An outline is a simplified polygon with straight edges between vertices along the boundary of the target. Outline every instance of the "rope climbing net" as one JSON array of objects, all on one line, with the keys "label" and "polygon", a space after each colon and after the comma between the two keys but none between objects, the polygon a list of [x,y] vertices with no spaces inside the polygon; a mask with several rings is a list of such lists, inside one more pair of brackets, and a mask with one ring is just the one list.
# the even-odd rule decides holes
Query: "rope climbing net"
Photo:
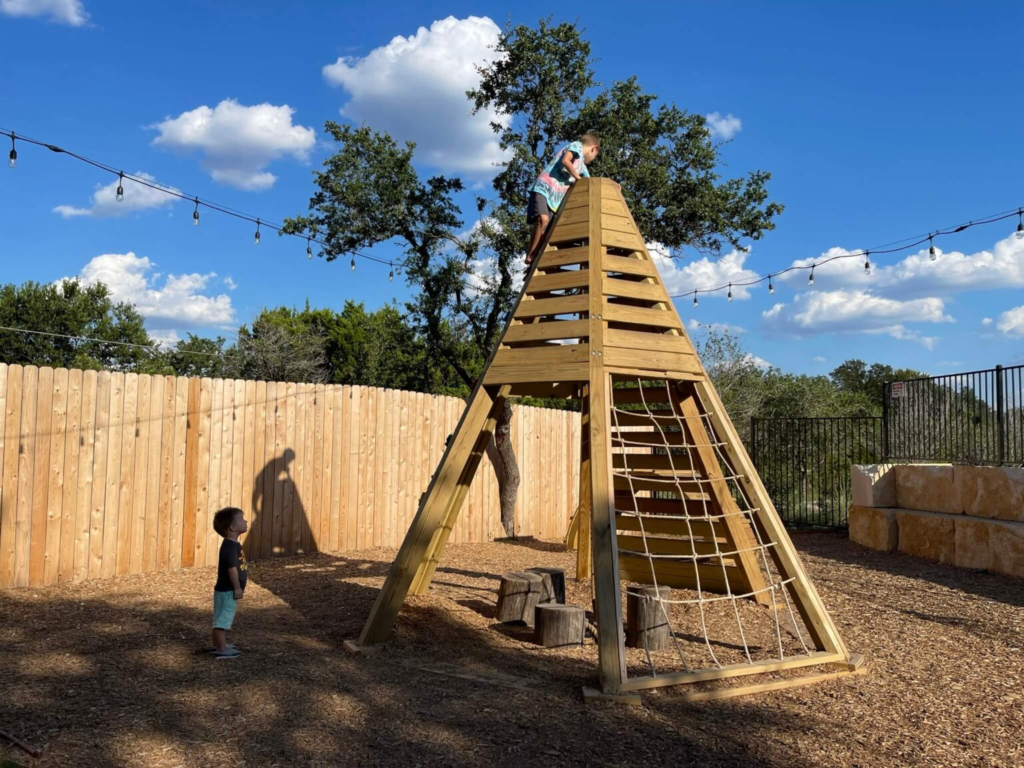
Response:
[{"label": "rope climbing net", "polygon": [[738,474],[724,452],[726,445],[715,431],[713,415],[683,381],[617,378],[611,412],[613,466],[618,553],[623,594],[652,604],[671,639],[667,647],[650,648],[647,632],[628,663],[630,675],[698,671],[813,654],[814,645],[788,591],[793,579],[783,578],[772,557],[776,543],[767,539]]}]

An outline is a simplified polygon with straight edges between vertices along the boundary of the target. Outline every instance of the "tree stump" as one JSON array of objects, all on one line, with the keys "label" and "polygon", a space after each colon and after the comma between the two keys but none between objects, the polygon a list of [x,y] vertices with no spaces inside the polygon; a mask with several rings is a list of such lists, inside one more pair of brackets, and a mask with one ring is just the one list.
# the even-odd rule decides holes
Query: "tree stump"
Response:
[{"label": "tree stump", "polygon": [[545,567],[528,568],[526,573],[535,573],[541,576],[543,580],[542,592],[540,603],[545,604],[554,603],[565,604],[565,569]]},{"label": "tree stump", "polygon": [[503,623],[522,622],[532,626],[534,622],[534,611],[540,600],[543,588],[543,579],[539,574],[523,572],[510,572],[502,575],[499,587],[497,609],[497,620]]},{"label": "tree stump", "polygon": [[671,588],[663,586],[648,586],[644,587],[630,587],[627,596],[626,646],[657,651],[674,647],[667,615],[669,605],[663,605],[658,601],[670,599]]},{"label": "tree stump", "polygon": [[535,643],[546,648],[552,648],[583,645],[586,625],[586,615],[583,607],[554,603],[537,605],[536,610]]}]

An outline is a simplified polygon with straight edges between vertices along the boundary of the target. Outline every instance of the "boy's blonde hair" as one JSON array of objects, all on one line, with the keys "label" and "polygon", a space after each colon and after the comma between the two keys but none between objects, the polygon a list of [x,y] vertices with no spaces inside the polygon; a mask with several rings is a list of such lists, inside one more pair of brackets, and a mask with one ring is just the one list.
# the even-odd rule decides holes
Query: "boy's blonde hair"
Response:
[{"label": "boy's blonde hair", "polygon": [[580,141],[584,146],[591,145],[600,147],[601,140],[599,135],[595,132],[587,132],[580,137]]}]

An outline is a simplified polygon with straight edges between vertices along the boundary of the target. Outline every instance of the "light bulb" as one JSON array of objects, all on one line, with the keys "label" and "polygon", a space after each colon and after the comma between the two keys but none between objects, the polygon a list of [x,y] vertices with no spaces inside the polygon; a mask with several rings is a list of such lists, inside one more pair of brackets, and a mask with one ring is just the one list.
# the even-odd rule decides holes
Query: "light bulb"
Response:
[{"label": "light bulb", "polygon": [[731,282],[729,285],[728,295],[728,299],[731,303],[733,300],[733,295],[731,286]]},{"label": "light bulb", "polygon": [[393,282],[394,276],[393,264],[389,264],[390,268],[389,274],[388,278],[389,282]]},{"label": "light bulb", "polygon": [[11,135],[12,144],[12,148],[9,154],[9,168],[14,169],[16,168],[17,160],[17,152],[15,146],[15,137],[13,131]]},{"label": "light bulb", "polygon": [[[1016,238],[1019,240],[1024,240],[1024,210],[1019,209],[1018,213],[1019,221],[1016,231]],[[12,151],[12,157],[13,155],[13,149]],[[13,168],[13,162],[12,165]]]},{"label": "light bulb", "polygon": [[307,237],[307,247],[306,251],[307,257],[308,259],[312,259],[313,255],[310,242],[311,238]]},{"label": "light bulb", "polygon": [[770,295],[773,295],[775,291],[774,288],[771,275],[769,275],[769,281],[768,290]]},{"label": "light bulb", "polygon": [[697,293],[695,290],[694,294],[693,305],[694,307],[698,307],[698,302]]},{"label": "light bulb", "polygon": [[356,269],[356,264],[354,256],[351,258],[350,267],[351,271],[355,271]]},{"label": "light bulb", "polygon": [[811,271],[809,277],[808,284],[813,286],[814,282],[814,266],[812,265]]},{"label": "light bulb", "polygon": [[199,210],[199,206],[198,197],[195,200],[195,209],[193,215],[193,220],[194,226],[199,226],[200,220]]},{"label": "light bulb", "polygon": [[261,236],[260,233],[260,221],[261,220],[257,219],[257,227],[254,238],[254,244],[259,246]]},{"label": "light bulb", "polygon": [[929,257],[932,262],[937,261],[937,253],[935,248],[933,244],[933,238],[930,234],[929,239]]},{"label": "light bulb", "polygon": [[865,275],[871,275],[871,264],[869,258],[869,252],[865,252],[865,262],[864,267]]},{"label": "light bulb", "polygon": [[119,173],[119,179],[118,186],[116,190],[116,200],[119,202],[123,202],[124,198],[123,183],[123,173]]}]

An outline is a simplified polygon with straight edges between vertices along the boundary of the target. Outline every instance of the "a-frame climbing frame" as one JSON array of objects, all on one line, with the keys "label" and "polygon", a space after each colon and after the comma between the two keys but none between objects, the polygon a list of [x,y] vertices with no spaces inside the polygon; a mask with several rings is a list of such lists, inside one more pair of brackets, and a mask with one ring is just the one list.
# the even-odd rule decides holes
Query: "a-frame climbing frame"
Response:
[{"label": "a-frame climbing frame", "polygon": [[[578,548],[578,579],[592,575],[602,692],[611,695],[660,686],[827,665],[851,672],[860,666],[860,657],[851,657],[809,579],[771,501],[700,362],[617,185],[595,177],[578,182],[568,194],[548,232],[543,253],[528,274],[518,302],[438,466],[359,639],[349,650],[366,650],[387,640],[408,592],[423,594],[428,588],[507,397],[522,396],[581,398],[582,434],[580,503],[572,521]],[[672,588],[672,597],[658,600],[675,642],[674,658],[624,648],[623,597],[646,585]],[[769,683],[727,690],[722,695],[805,683],[807,678],[782,678]]]}]

